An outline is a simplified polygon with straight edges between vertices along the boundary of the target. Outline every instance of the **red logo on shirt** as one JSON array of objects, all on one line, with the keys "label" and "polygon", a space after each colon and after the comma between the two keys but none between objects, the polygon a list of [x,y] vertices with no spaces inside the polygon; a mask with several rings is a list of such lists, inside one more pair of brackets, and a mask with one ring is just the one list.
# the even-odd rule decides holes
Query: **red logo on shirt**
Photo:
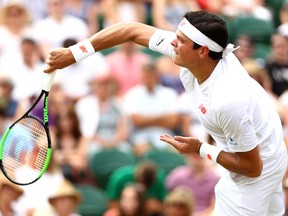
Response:
[{"label": "red logo on shirt", "polygon": [[212,160],[212,156],[209,154],[207,154],[207,159]]},{"label": "red logo on shirt", "polygon": [[83,54],[84,53],[88,53],[88,52],[85,46],[81,45],[83,46],[79,46],[79,47]]},{"label": "red logo on shirt", "polygon": [[203,114],[206,114],[207,111],[203,104],[202,104],[198,107]]}]

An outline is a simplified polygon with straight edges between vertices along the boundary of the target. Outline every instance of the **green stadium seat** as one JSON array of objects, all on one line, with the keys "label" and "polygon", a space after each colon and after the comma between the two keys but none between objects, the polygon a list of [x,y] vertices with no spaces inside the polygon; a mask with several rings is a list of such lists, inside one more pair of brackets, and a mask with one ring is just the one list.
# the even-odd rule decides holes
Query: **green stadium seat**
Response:
[{"label": "green stadium seat", "polygon": [[128,165],[134,164],[136,160],[132,154],[125,153],[120,151],[116,149],[111,149],[107,150],[103,150],[94,154],[91,158],[88,159],[88,163],[92,173],[95,177],[100,188],[105,189],[109,178],[113,171],[120,167]]},{"label": "green stadium seat", "polygon": [[142,160],[150,160],[154,162],[158,167],[163,169],[167,175],[171,170],[172,170],[178,166],[181,166],[186,164],[185,157],[182,155],[171,150],[152,150],[144,155]]},{"label": "green stadium seat", "polygon": [[76,184],[75,187],[81,194],[82,196],[82,200],[77,209],[77,212],[82,216],[102,216],[103,214],[106,210],[108,206],[108,198],[103,190],[92,185]]}]

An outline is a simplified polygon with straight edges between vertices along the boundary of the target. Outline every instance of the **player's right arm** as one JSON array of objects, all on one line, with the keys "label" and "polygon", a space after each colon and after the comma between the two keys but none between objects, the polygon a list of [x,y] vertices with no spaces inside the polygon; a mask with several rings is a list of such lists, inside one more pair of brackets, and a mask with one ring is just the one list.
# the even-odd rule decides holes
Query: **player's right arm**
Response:
[{"label": "player's right arm", "polygon": [[[141,23],[133,22],[131,23],[120,23],[107,28],[100,31],[96,33],[91,37],[89,39],[95,51],[100,51],[130,41],[136,42],[135,43],[148,48],[150,38],[157,29],[158,28]],[[57,69],[61,69],[66,67],[76,62],[75,58],[73,57],[72,53],[69,48],[60,48],[52,50],[49,54],[47,61],[46,59],[47,66],[43,72],[51,72]]]}]

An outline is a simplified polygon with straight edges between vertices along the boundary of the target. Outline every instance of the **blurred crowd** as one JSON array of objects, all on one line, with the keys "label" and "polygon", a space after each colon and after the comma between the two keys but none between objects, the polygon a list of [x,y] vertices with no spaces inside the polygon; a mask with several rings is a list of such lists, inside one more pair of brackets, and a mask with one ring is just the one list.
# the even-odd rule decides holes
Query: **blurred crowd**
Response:
[{"label": "blurred crowd", "polygon": [[[52,159],[47,171],[41,179],[32,185],[21,187],[12,184],[0,175],[0,216],[7,216],[57,216],[85,216],[84,203],[91,202],[103,204],[99,213],[89,215],[120,216],[212,216],[214,203],[214,187],[220,177],[217,166],[195,155],[183,155],[183,164],[175,166],[169,172],[145,156],[154,151],[167,151],[178,154],[167,144],[158,139],[161,134],[196,136],[205,141],[213,144],[213,140],[202,127],[189,102],[192,98],[186,94],[179,78],[179,68],[167,57],[132,43],[126,43],[116,47],[98,52],[79,63],[58,71],[50,93],[49,104],[49,117],[52,140]],[[288,0],[282,0],[41,0],[0,0],[0,139],[7,127],[27,110],[41,91],[43,70],[49,50],[60,47],[68,47],[115,23],[135,21],[144,23],[168,30],[175,31],[184,13],[191,10],[206,10],[217,14],[227,21],[230,42],[240,47],[235,53],[249,74],[267,91],[282,120],[284,137],[288,147]],[[107,173],[104,186],[94,170],[92,161],[97,161],[99,170],[102,166],[118,162],[117,156],[106,157],[101,164],[101,153],[111,150],[134,158],[130,162],[114,168]],[[81,185],[89,186],[91,194],[94,188],[99,194],[95,199],[89,198],[87,194],[80,190]],[[288,208],[288,172],[282,183],[287,195],[287,210]],[[38,106],[33,112],[40,117],[42,107]],[[166,163],[172,162],[172,158],[166,158]]]}]

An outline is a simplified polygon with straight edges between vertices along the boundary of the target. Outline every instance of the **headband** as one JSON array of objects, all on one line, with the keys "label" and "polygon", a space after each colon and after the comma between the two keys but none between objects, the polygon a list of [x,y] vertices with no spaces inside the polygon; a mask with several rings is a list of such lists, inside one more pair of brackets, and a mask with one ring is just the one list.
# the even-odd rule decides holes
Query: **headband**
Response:
[{"label": "headband", "polygon": [[230,53],[234,51],[239,48],[239,46],[235,48],[233,44],[228,44],[226,48],[225,49],[205,35],[195,27],[185,18],[179,23],[178,29],[190,39],[196,43],[202,46],[206,46],[210,49],[209,50],[216,52],[222,52],[223,50],[223,57],[227,56]]}]

